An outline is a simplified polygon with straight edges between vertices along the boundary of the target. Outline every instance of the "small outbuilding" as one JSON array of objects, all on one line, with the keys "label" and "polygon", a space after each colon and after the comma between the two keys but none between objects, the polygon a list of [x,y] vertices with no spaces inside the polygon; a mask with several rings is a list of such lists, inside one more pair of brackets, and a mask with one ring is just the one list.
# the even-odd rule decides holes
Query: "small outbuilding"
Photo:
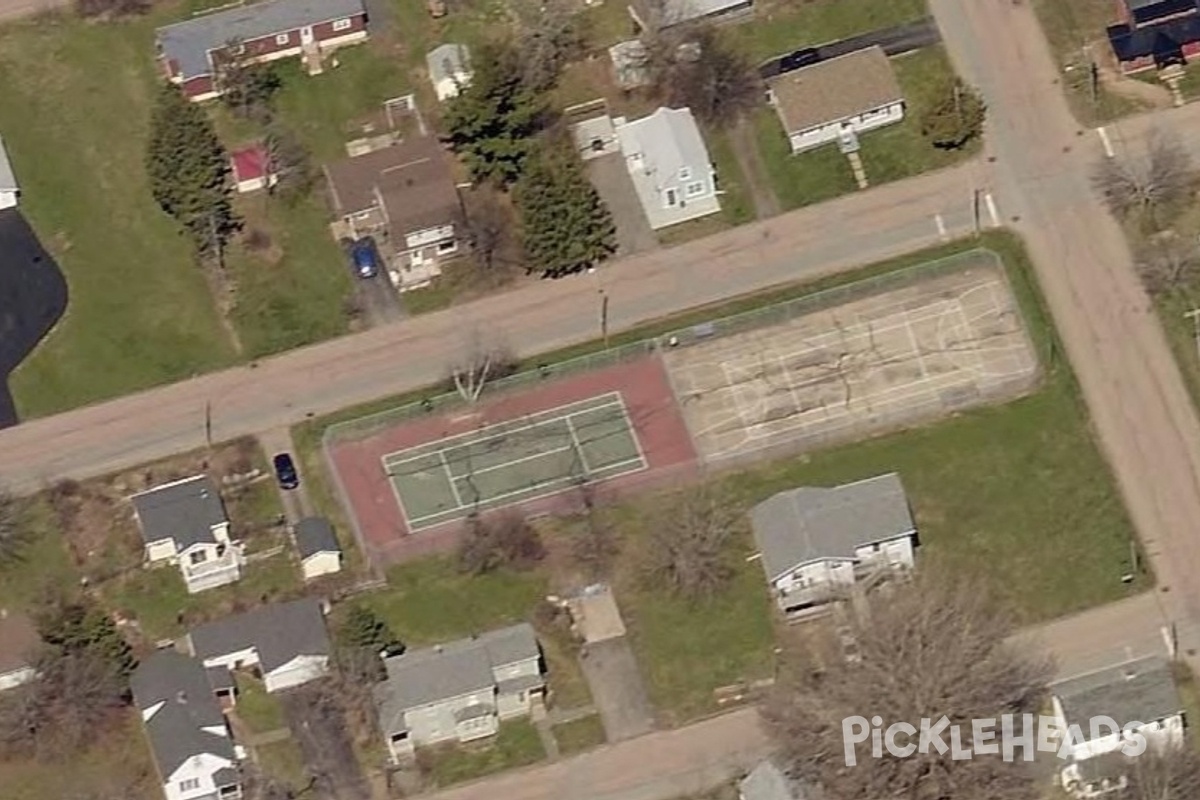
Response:
[{"label": "small outbuilding", "polygon": [[427,67],[430,79],[439,101],[443,102],[458,95],[460,91],[470,83],[473,73],[470,66],[469,50],[465,45],[446,43],[427,53]]},{"label": "small outbuilding", "polygon": [[0,139],[0,209],[16,207],[18,203],[20,191],[2,139]]},{"label": "small outbuilding", "polygon": [[297,523],[293,531],[294,540],[301,563],[302,573],[305,580],[311,580],[324,575],[339,572],[342,567],[342,552],[331,523],[323,517],[307,517]]},{"label": "small outbuilding", "polygon": [[278,183],[278,175],[270,169],[270,156],[261,144],[236,150],[231,156],[232,173],[237,192],[246,193],[262,190]]}]

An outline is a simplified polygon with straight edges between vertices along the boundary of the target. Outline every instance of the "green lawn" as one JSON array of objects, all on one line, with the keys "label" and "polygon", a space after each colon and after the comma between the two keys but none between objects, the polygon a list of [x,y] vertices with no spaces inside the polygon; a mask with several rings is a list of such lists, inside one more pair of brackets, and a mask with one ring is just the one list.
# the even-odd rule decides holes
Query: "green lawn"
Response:
[{"label": "green lawn", "polygon": [[33,612],[44,590],[53,587],[68,589],[76,587],[79,575],[73,567],[64,541],[57,527],[54,513],[43,495],[32,497],[19,524],[30,530],[30,537],[17,560],[0,568],[0,606]]},{"label": "green lawn", "polygon": [[309,778],[302,751],[298,743],[291,738],[265,745],[255,746],[254,751],[258,765],[264,773],[282,782],[294,791],[301,792],[309,785]]},{"label": "green lawn", "polygon": [[36,352],[15,373],[10,384],[22,417],[48,414],[227,365],[235,358],[231,342],[221,326],[205,281],[191,257],[189,246],[151,199],[143,167],[143,150],[154,86],[152,31],[160,15],[128,23],[97,24],[56,17],[6,25],[0,35],[0,130],[23,189],[21,209],[66,272],[70,294],[67,315]]},{"label": "green lawn", "polygon": [[602,745],[607,741],[601,719],[598,713],[572,721],[553,726],[552,732],[562,755],[569,756]]},{"label": "green lawn", "polygon": [[282,729],[287,727],[281,702],[278,697],[267,693],[264,682],[248,674],[239,672],[236,676],[237,689],[236,712],[239,719],[254,733],[260,734]]},{"label": "green lawn", "polygon": [[704,137],[717,174],[717,182],[720,190],[721,216],[730,227],[753,221],[756,215],[745,177],[735,154],[728,132],[718,129],[705,129]]},{"label": "green lawn", "polygon": [[757,7],[754,20],[746,23],[730,26],[729,30],[745,51],[757,62],[806,46],[822,44],[854,35],[919,19],[927,14],[926,0],[805,0],[763,0]]},{"label": "green lawn", "polygon": [[484,742],[461,747],[443,747],[418,751],[418,763],[427,780],[435,787],[443,787],[538,762],[545,758],[545,752],[534,726],[528,720],[513,720],[502,723],[497,736]]},{"label": "green lawn", "polygon": [[855,190],[856,184],[849,163],[835,145],[793,155],[786,135],[774,108],[763,106],[754,113],[754,120],[757,146],[776,195],[783,209],[788,210],[828,200]]}]

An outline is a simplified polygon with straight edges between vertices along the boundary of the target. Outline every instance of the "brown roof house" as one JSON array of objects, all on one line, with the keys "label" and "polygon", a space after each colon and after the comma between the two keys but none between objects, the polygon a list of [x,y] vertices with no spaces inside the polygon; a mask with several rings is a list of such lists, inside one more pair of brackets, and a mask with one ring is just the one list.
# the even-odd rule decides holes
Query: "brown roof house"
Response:
[{"label": "brown roof house", "polygon": [[354,237],[374,236],[388,262],[388,272],[394,285],[402,291],[427,285],[440,274],[440,262],[458,254],[462,205],[446,154],[435,137],[418,137],[327,165],[324,169],[336,213],[346,223]]},{"label": "brown roof house", "polygon": [[11,689],[31,681],[36,675],[34,664],[41,641],[34,624],[28,616],[0,608],[0,691]]},{"label": "brown roof house", "polygon": [[793,154],[838,141],[846,148],[855,147],[859,133],[903,121],[906,102],[889,60],[880,47],[873,46],[780,75],[768,82],[769,97],[788,136]]}]

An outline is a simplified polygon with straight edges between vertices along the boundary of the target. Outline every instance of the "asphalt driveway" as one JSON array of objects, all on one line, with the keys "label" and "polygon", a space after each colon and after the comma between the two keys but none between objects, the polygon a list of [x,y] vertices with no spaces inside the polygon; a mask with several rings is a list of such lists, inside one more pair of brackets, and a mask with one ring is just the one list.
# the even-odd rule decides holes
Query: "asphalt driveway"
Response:
[{"label": "asphalt driveway", "polygon": [[586,165],[588,177],[612,215],[616,230],[617,256],[621,257],[658,248],[658,239],[647,220],[626,167],[624,158],[619,151],[587,160]]},{"label": "asphalt driveway", "polygon": [[580,656],[580,663],[602,721],[608,742],[612,743],[649,733],[654,727],[653,712],[633,653],[628,641],[624,636],[586,644]]}]

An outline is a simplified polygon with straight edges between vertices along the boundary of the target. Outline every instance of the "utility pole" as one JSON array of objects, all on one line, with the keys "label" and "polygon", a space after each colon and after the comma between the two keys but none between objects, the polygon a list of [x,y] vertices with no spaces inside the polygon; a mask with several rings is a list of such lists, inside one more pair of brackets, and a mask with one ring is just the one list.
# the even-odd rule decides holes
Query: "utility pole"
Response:
[{"label": "utility pole", "polygon": [[608,328],[608,307],[609,297],[601,289],[601,310],[600,319],[601,331],[604,347],[607,349],[609,345]]},{"label": "utility pole", "polygon": [[1185,313],[1184,316],[1187,319],[1191,319],[1193,323],[1193,336],[1197,351],[1198,360],[1200,360],[1200,309],[1194,309]]},{"label": "utility pole", "polygon": [[976,236],[979,236],[981,231],[981,216],[980,201],[981,193],[979,188],[973,188],[972,208],[974,232]]},{"label": "utility pole", "polygon": [[206,446],[211,449],[212,446],[212,426],[211,403],[210,401],[205,401],[205,432]]}]

